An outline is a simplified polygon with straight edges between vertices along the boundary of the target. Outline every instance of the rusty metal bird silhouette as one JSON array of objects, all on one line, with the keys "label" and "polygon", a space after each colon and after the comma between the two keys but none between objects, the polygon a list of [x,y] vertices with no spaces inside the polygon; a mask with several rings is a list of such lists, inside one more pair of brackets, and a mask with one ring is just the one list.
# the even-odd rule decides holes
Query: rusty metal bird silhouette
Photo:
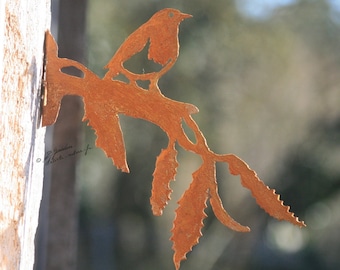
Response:
[{"label": "rusty metal bird silhouette", "polygon": [[[160,215],[170,199],[172,192],[170,182],[176,178],[178,164],[177,159],[177,147],[181,147],[185,150],[196,154],[203,160],[200,166],[192,175],[192,182],[178,202],[178,206],[173,224],[171,240],[173,244],[175,268],[179,269],[180,263],[198,242],[202,235],[203,221],[207,216],[205,211],[209,201],[216,218],[223,224],[233,230],[243,232],[250,231],[249,227],[242,225],[233,219],[225,209],[218,193],[218,184],[216,176],[216,163],[224,163],[228,165],[229,171],[232,175],[239,175],[242,186],[250,190],[257,203],[261,207],[270,215],[279,220],[285,220],[301,227],[305,226],[283,202],[275,191],[266,186],[253,170],[241,159],[233,154],[217,154],[210,149],[204,136],[195,120],[191,115],[198,112],[197,107],[191,104],[173,100],[163,95],[158,87],[158,79],[173,66],[177,59],[179,50],[178,37],[178,28],[181,21],[191,16],[174,9],[166,9],[156,13],[151,19],[131,34],[121,46],[106,67],[110,68],[103,80],[85,66],[73,60],[59,57],[57,45],[50,32],[46,32],[45,53],[45,74],[42,116],[42,126],[50,125],[55,122],[59,111],[62,98],[66,95],[75,95],[83,97],[84,107],[84,119],[94,130],[97,137],[96,146],[101,147],[116,167],[124,172],[129,172],[126,156],[126,150],[119,118],[121,114],[134,118],[142,119],[157,125],[166,133],[169,140],[166,148],[162,149],[156,160],[150,201],[154,215]],[[130,72],[123,66],[124,62],[145,48],[149,41],[148,58],[163,66],[161,70],[144,74],[138,74]],[[82,72],[83,76],[74,76],[63,72],[64,67],[73,67]],[[137,80],[150,80],[149,91],[145,91],[137,85]],[[196,141],[191,141],[183,128],[184,123],[193,133]],[[130,84],[113,77],[121,73],[129,79]]]},{"label": "rusty metal bird silhouette", "polygon": [[[119,73],[129,79],[130,83],[134,83],[138,80],[150,80],[155,86],[159,78],[171,68],[178,58],[179,52],[179,40],[178,42],[179,25],[184,19],[192,17],[191,15],[183,13],[176,9],[166,8],[154,14],[150,19],[131,34],[123,43],[105,67],[109,69],[104,77],[105,80],[115,78]],[[148,58],[163,67],[157,72],[153,72],[141,74],[136,74],[125,68],[123,64],[134,55],[140,52],[144,49],[148,42],[150,43],[148,50]]]}]

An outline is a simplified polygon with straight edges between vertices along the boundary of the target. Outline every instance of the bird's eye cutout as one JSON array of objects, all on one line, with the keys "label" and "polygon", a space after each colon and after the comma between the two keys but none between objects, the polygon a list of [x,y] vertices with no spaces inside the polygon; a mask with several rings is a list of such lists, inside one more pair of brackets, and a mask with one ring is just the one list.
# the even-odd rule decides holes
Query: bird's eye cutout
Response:
[{"label": "bird's eye cutout", "polygon": [[173,12],[169,12],[168,15],[170,18],[174,17],[174,13]]}]

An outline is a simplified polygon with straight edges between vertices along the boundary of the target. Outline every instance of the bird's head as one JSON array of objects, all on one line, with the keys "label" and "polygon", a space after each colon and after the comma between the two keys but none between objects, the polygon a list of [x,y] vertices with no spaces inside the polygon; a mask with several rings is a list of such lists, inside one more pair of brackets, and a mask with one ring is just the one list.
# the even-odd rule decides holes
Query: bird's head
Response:
[{"label": "bird's head", "polygon": [[177,24],[178,24],[182,21],[187,18],[191,18],[192,16],[192,15],[180,12],[179,10],[171,8],[166,8],[164,9],[159,11],[152,16],[152,19],[160,20],[165,21],[171,22],[171,21]]}]

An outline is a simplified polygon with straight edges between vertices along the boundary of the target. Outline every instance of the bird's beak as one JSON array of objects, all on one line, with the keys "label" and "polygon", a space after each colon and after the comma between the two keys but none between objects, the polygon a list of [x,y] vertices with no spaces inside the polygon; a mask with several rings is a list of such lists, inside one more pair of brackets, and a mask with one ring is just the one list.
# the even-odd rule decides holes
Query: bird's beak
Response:
[{"label": "bird's beak", "polygon": [[192,15],[184,13],[181,13],[180,16],[182,20],[193,17]]}]

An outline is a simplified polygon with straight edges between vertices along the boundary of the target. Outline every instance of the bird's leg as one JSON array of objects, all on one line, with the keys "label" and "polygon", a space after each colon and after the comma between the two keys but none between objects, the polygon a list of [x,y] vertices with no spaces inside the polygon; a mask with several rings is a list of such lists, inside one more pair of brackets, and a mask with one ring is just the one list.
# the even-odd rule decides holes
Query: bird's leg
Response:
[{"label": "bird's leg", "polygon": [[159,78],[153,78],[155,79],[150,79],[149,91],[152,92],[156,93],[161,94],[160,87],[159,89],[158,82]]}]

